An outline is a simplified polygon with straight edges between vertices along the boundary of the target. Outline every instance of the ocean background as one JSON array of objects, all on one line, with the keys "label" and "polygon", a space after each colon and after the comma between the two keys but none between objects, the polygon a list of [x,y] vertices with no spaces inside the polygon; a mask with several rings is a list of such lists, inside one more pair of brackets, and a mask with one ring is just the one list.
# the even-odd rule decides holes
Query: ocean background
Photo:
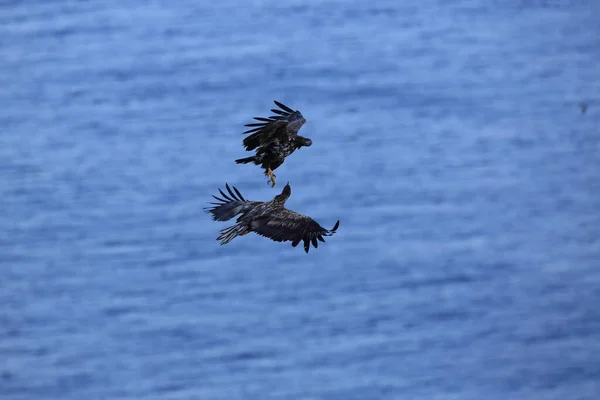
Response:
[{"label": "ocean background", "polygon": [[[0,0],[0,400],[190,399],[324,399],[600,400],[600,3],[589,0],[423,0],[418,2],[345,0],[163,1]],[[250,233],[222,247],[215,239],[229,223],[214,222],[202,210],[225,183],[234,184],[248,200],[271,200],[288,180],[293,188],[287,207],[312,217],[328,229],[340,218],[339,232],[310,253]],[[233,162],[247,155],[242,146],[244,126],[255,116],[269,116],[275,99],[301,111],[307,120],[300,133],[313,139],[313,146],[296,151],[276,172],[279,184],[271,190],[259,168]]]}]

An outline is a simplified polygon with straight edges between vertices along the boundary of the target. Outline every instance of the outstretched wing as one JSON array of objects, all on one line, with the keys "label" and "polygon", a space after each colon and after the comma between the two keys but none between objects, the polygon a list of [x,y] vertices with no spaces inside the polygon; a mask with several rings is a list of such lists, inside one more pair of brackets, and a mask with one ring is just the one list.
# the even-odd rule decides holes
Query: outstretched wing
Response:
[{"label": "outstretched wing", "polygon": [[246,200],[239,191],[238,189],[233,186],[233,191],[226,182],[226,189],[228,194],[224,193],[220,188],[219,191],[222,197],[212,196],[219,202],[211,202],[211,207],[204,208],[206,212],[211,214],[213,220],[220,221],[226,221],[241,213],[243,213],[251,209],[256,205],[262,202],[250,201]]},{"label": "outstretched wing", "polygon": [[279,209],[271,212],[256,219],[251,222],[251,230],[274,241],[281,242],[288,241],[292,241],[292,246],[296,247],[300,241],[304,241],[304,249],[308,254],[311,242],[315,248],[318,248],[318,241],[325,242],[323,237],[333,235],[336,231],[339,225],[339,219],[336,223],[332,230],[328,230],[324,228],[311,218],[293,211],[285,209]]},{"label": "outstretched wing", "polygon": [[248,124],[244,126],[252,128],[244,132],[244,134],[253,133],[242,141],[247,151],[253,150],[260,146],[265,146],[277,139],[287,135],[292,136],[297,135],[298,131],[306,121],[300,111],[295,111],[281,103],[277,101],[273,101],[282,110],[274,109],[270,110],[276,114],[268,118],[260,117],[254,117],[254,119],[261,122]]}]

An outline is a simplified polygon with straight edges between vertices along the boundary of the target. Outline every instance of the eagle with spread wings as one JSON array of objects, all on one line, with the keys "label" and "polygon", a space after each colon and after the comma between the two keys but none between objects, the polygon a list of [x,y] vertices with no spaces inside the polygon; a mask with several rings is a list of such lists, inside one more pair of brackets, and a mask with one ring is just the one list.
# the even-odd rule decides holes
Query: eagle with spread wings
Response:
[{"label": "eagle with spread wings", "polygon": [[269,177],[268,182],[273,188],[276,183],[276,177],[273,171],[281,165],[285,160],[285,158],[301,147],[308,147],[312,145],[311,139],[298,135],[298,132],[306,121],[301,112],[297,110],[295,111],[281,103],[277,101],[273,102],[282,110],[276,109],[271,109],[272,112],[276,114],[268,118],[258,117],[254,117],[254,119],[261,122],[247,124],[244,126],[252,128],[244,132],[244,134],[252,133],[243,140],[243,145],[247,151],[255,150],[255,155],[250,157],[242,158],[234,161],[239,164],[244,164],[252,162],[256,165],[260,165],[265,171],[265,175]]},{"label": "eagle with spread wings", "polygon": [[214,221],[226,221],[240,215],[236,220],[236,224],[220,231],[220,235],[216,239],[221,241],[221,245],[228,243],[236,237],[253,232],[277,242],[291,241],[294,248],[303,240],[305,253],[309,253],[310,243],[318,249],[318,241],[325,242],[324,237],[333,235],[339,226],[339,219],[332,229],[328,231],[311,218],[291,210],[285,208],[285,203],[291,194],[291,188],[288,182],[283,190],[270,201],[263,202],[246,200],[236,187],[225,184],[228,194],[219,189],[221,197],[213,196],[218,202],[211,202],[212,206],[205,209],[207,213],[211,214]]}]

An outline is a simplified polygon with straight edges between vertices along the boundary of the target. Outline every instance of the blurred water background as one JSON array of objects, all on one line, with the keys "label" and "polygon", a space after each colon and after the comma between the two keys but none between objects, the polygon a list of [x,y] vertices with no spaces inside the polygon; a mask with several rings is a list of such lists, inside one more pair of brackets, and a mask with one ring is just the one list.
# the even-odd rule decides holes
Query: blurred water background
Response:
[{"label": "blurred water background", "polygon": [[[401,2],[396,0],[185,1],[0,1],[0,399],[164,399],[550,399],[600,399],[600,2],[579,0],[482,0]],[[252,200],[270,200],[288,180],[293,188],[288,207],[311,216],[328,229],[340,218],[339,232],[310,253],[251,234],[220,247],[215,238],[228,223],[212,222],[202,209],[227,181]],[[275,99],[301,111],[308,120],[301,133],[313,139],[313,147],[295,152],[277,172],[279,185],[271,190],[259,168],[232,162],[246,155],[241,145],[243,126],[254,116],[268,116]]]}]

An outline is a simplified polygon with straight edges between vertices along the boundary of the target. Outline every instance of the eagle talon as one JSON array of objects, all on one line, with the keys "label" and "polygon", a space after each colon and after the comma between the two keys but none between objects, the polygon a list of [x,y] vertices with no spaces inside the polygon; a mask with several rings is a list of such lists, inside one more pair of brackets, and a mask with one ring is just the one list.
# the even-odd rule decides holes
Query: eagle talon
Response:
[{"label": "eagle talon", "polygon": [[276,183],[276,176],[270,168],[268,168],[265,174],[265,176],[266,174],[269,178],[267,182],[271,187],[274,187]]}]

